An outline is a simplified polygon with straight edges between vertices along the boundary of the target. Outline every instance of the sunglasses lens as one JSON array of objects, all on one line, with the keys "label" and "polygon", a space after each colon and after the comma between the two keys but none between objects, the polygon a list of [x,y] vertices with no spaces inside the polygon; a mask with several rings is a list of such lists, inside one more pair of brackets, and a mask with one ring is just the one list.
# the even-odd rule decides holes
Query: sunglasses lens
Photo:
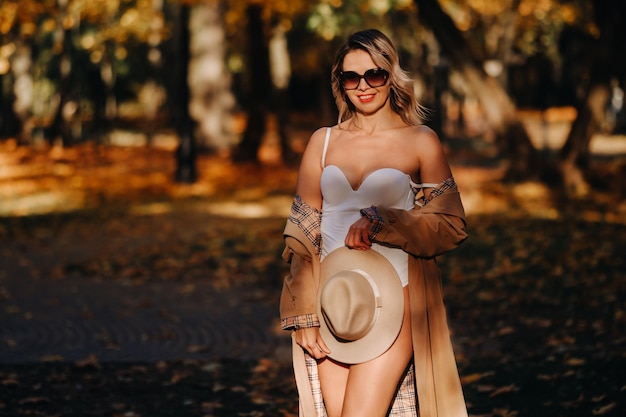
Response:
[{"label": "sunglasses lens", "polygon": [[346,71],[348,72],[342,72],[341,75],[341,81],[345,89],[355,89],[358,85],[361,79],[360,75],[355,72],[351,71]]},{"label": "sunglasses lens", "polygon": [[382,69],[371,69],[365,72],[364,77],[367,83],[372,87],[379,87],[384,85],[387,81],[389,75],[387,71]]},{"label": "sunglasses lens", "polygon": [[371,87],[379,87],[385,85],[388,79],[389,74],[385,69],[375,68],[366,71],[363,76],[353,71],[340,72],[340,79],[344,88],[348,90],[355,89],[359,86],[361,78],[364,78],[367,84]]}]

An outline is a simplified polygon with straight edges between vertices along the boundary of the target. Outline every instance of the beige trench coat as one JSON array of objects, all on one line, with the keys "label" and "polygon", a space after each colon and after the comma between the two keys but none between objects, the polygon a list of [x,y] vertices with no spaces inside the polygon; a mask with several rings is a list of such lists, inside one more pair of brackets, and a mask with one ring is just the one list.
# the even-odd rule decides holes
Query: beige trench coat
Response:
[{"label": "beige trench coat", "polygon": [[[417,206],[411,211],[376,207],[383,220],[383,229],[376,237],[377,242],[401,248],[409,253],[409,286],[415,379],[420,417],[467,417],[467,411],[451,342],[443,299],[439,268],[436,264],[435,257],[458,246],[468,236],[465,232],[465,217],[458,190],[449,190],[436,197],[423,207]],[[315,316],[320,264],[316,248],[295,223],[288,221],[284,231],[286,247],[282,257],[290,264],[290,272],[284,279],[280,303],[280,314],[282,319],[298,316]],[[317,417],[311,390],[313,382],[307,373],[304,350],[294,342],[293,347],[295,376],[300,398],[300,417]],[[418,415],[415,409],[409,415]]]}]

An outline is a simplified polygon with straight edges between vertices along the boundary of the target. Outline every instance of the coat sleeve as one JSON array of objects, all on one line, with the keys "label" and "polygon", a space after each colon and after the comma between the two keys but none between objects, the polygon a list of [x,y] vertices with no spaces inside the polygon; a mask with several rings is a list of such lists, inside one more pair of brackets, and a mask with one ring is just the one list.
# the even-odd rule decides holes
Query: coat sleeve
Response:
[{"label": "coat sleeve", "polygon": [[465,228],[466,224],[464,212],[458,191],[449,190],[433,199],[424,206],[417,206],[410,210],[376,207],[380,219],[379,232],[373,237],[376,242],[400,248],[417,257],[434,257],[455,248],[467,238]]},{"label": "coat sleeve", "polygon": [[294,330],[299,328],[319,326],[319,320],[316,313],[316,297],[318,280],[316,276],[315,254],[311,254],[311,248],[301,241],[286,234],[285,239],[286,246],[283,252],[283,258],[289,265],[289,272],[284,278],[280,301],[280,307],[281,327],[285,330]]}]

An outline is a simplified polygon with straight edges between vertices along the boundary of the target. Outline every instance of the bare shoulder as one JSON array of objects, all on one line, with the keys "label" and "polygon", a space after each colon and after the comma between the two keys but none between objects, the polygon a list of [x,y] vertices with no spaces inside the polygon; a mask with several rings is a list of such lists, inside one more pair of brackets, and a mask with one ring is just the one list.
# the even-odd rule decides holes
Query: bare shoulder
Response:
[{"label": "bare shoulder", "polygon": [[[327,132],[327,130],[333,128],[331,127],[325,127],[323,126],[314,131],[311,136],[311,139],[318,138],[324,138]],[[317,140],[322,140],[320,139],[319,139]]]},{"label": "bare shoulder", "polygon": [[312,154],[321,154],[325,137],[329,128],[330,127],[321,127],[314,131],[311,135],[308,141],[306,146],[305,153]]},{"label": "bare shoulder", "polygon": [[451,176],[451,171],[446,156],[444,148],[437,134],[431,128],[422,125],[411,127],[411,137],[413,141],[413,147],[419,167],[419,176],[422,182],[431,183],[438,183]]},{"label": "bare shoulder", "polygon": [[319,209],[321,208],[320,178],[322,171],[322,156],[324,139],[328,128],[322,127],[313,132],[307,144],[301,160],[296,188],[296,191],[306,203],[312,207]]},{"label": "bare shoulder", "polygon": [[411,126],[411,136],[417,140],[425,145],[440,145],[441,143],[439,138],[436,132],[429,127],[424,125]]},{"label": "bare shoulder", "polygon": [[409,140],[413,142],[415,146],[416,152],[420,155],[431,157],[443,153],[443,147],[439,137],[436,132],[427,126],[422,125],[408,127],[410,134],[406,136]]}]

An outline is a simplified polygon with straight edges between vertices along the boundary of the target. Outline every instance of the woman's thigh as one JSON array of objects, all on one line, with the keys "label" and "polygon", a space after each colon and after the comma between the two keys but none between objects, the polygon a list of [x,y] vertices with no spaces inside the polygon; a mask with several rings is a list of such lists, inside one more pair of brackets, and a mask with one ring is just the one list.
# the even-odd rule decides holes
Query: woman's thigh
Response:
[{"label": "woman's thigh", "polygon": [[318,362],[318,371],[320,379],[322,394],[328,417],[339,417],[341,415],[349,373],[349,366],[334,361],[328,358]]},{"label": "woman's thigh", "polygon": [[411,335],[410,312],[408,294],[408,288],[404,287],[405,310],[404,319],[399,336],[389,350],[374,360],[348,367],[329,360],[321,362],[319,368],[323,396],[330,417],[369,416],[385,416],[390,405],[399,383],[413,354]]}]

